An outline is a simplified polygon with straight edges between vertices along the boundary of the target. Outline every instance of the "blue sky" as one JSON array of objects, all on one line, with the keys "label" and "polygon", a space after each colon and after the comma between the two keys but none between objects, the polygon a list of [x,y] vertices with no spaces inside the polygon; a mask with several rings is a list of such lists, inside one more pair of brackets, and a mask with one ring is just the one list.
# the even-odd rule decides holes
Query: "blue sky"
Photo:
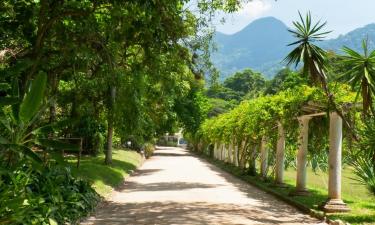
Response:
[{"label": "blue sky", "polygon": [[276,0],[254,0],[244,5],[242,10],[234,14],[228,15],[224,15],[226,22],[224,25],[217,22],[217,30],[224,33],[229,34],[234,33],[240,30],[252,21],[262,17],[271,16],[279,19],[290,27],[293,21],[298,19],[298,11],[304,13],[310,10],[315,20],[319,20],[327,21],[327,29],[334,31],[328,36],[334,38],[341,34],[344,34],[356,28],[362,27],[370,23],[375,23],[375,0]]}]

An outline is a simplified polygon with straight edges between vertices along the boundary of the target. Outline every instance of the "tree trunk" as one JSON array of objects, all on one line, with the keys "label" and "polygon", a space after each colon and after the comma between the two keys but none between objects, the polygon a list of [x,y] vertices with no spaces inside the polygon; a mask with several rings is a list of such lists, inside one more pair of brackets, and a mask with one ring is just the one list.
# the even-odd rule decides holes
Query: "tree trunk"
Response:
[{"label": "tree trunk", "polygon": [[112,164],[112,152],[113,136],[114,114],[116,90],[115,86],[111,86],[110,89],[110,98],[108,106],[108,116],[107,121],[108,125],[107,136],[107,148],[105,156],[105,164],[109,165]]}]

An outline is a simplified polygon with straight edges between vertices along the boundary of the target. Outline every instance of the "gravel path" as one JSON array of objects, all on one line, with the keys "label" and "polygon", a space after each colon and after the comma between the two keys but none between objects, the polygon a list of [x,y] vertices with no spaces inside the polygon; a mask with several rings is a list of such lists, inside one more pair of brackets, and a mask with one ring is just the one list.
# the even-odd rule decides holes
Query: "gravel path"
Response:
[{"label": "gravel path", "polygon": [[278,200],[266,193],[252,186],[247,184],[201,159],[191,155],[185,150],[178,148],[163,147],[158,149],[153,157],[145,162],[143,166],[118,189],[114,193],[111,199],[98,209],[95,215],[82,224],[109,225],[129,224],[134,225],[140,224],[144,225],[163,224],[189,224],[194,225],[203,224],[207,225],[228,224],[324,224],[316,219],[301,213],[294,208]]}]

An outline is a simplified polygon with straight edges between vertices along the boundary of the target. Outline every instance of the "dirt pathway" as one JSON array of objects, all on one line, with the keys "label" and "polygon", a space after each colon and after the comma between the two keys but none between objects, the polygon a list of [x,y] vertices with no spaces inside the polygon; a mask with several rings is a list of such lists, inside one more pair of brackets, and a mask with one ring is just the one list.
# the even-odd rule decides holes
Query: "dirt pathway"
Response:
[{"label": "dirt pathway", "polygon": [[128,179],[120,189],[115,192],[111,200],[98,210],[95,216],[90,218],[83,224],[110,225],[129,224],[133,225],[174,224],[189,224],[194,225],[203,224],[207,225],[228,224],[324,224],[309,216],[302,214],[292,207],[278,200],[264,192],[235,178],[229,174],[179,148],[170,148],[164,147],[157,150],[155,156],[145,162],[141,169]]}]

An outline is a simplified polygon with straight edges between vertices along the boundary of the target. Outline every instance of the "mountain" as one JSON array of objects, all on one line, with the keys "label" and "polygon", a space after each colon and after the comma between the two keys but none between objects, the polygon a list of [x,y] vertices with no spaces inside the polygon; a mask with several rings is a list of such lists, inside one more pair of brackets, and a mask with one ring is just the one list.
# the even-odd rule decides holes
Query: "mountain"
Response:
[{"label": "mountain", "polygon": [[[212,53],[212,61],[220,71],[222,80],[237,71],[247,68],[251,68],[264,74],[269,78],[273,77],[276,72],[285,66],[282,62],[286,55],[290,52],[293,47],[287,45],[293,42],[294,39],[288,31],[288,27],[284,23],[277,19],[272,17],[266,17],[257,20],[251,23],[242,30],[232,35],[228,35],[218,32],[213,36],[218,50]],[[332,50],[339,53],[342,46],[347,46],[356,50],[361,50],[361,41],[368,36],[370,47],[375,48],[375,24],[370,24],[362,28],[357,29],[345,35],[341,35],[337,38],[320,42],[318,45],[328,50]]]},{"label": "mountain", "polygon": [[360,28],[358,28],[344,35],[340,35],[338,38],[334,39],[326,40],[319,44],[320,46],[321,47],[327,50],[332,50],[338,53],[342,53],[341,50],[343,46],[346,46],[356,50],[362,52],[362,40],[367,39],[368,39],[369,48],[371,49],[375,49],[375,23],[373,23]]}]

